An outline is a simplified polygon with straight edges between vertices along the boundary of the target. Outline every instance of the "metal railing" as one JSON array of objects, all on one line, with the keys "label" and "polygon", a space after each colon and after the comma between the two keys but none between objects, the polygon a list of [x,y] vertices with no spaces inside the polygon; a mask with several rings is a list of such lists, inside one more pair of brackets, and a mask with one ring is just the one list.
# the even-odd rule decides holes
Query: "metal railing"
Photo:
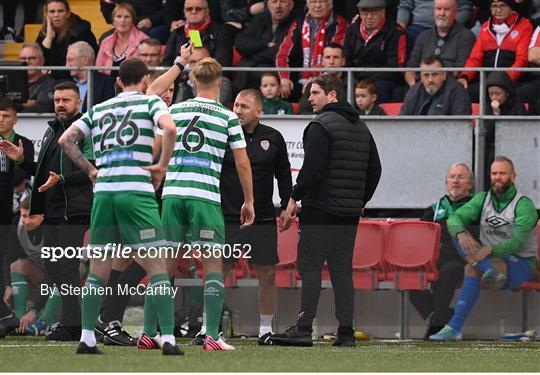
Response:
[{"label": "metal railing", "polygon": [[[451,116],[400,116],[390,117],[397,120],[412,120],[419,119],[426,120],[433,119],[434,121],[451,118],[456,120],[465,119],[475,121],[474,134],[474,171],[483,171],[485,163],[485,146],[486,130],[484,120],[498,120],[502,118],[509,120],[530,120],[534,118],[540,118],[540,116],[499,116],[485,115],[486,93],[485,86],[487,73],[498,71],[509,72],[535,72],[540,73],[540,68],[499,68],[485,67],[475,68],[453,67],[451,68],[430,68],[429,71],[457,72],[477,72],[479,76],[479,114]],[[287,72],[339,72],[346,75],[347,101],[352,104],[354,103],[354,73],[359,72],[366,73],[387,72],[398,73],[427,71],[423,68],[357,68],[352,67],[334,68],[288,68],[262,67],[223,67],[224,72],[264,72],[268,71]],[[120,67],[102,66],[73,66],[69,67],[63,66],[0,66],[0,70],[6,71],[15,70],[42,70],[55,71],[88,70],[87,108],[92,107],[94,72],[100,70],[117,71]],[[475,185],[481,188],[484,184],[484,173],[475,173]],[[151,67],[150,71],[166,71],[171,67]],[[370,119],[388,119],[390,116],[369,116]]]}]

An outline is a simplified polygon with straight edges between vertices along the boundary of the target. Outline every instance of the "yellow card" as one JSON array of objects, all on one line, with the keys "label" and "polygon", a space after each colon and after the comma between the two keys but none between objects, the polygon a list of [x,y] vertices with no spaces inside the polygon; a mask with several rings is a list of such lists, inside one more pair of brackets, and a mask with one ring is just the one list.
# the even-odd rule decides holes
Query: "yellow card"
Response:
[{"label": "yellow card", "polygon": [[200,32],[197,30],[190,30],[189,32],[189,36],[192,43],[193,43],[193,47],[198,48],[203,47],[202,41],[201,39]]}]

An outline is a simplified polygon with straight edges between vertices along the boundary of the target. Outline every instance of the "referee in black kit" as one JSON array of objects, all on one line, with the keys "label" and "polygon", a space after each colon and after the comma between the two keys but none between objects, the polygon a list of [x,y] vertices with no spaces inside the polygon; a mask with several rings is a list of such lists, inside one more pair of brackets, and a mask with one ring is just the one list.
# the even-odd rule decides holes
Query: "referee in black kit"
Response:
[{"label": "referee in black kit", "polygon": [[338,334],[333,346],[355,346],[352,324],[354,292],[352,274],[352,257],[359,218],[364,206],[373,196],[381,175],[381,166],[375,142],[365,123],[359,119],[359,114],[349,103],[338,103],[337,98],[342,97],[343,87],[341,80],[334,75],[326,73],[313,78],[309,101],[317,115],[304,130],[303,141],[305,154],[304,161],[287,207],[283,230],[287,230],[290,220],[296,215],[297,201],[302,200],[302,211],[300,217],[300,240],[298,250],[298,269],[302,278],[301,309],[296,324],[281,334],[271,335],[273,344],[297,346],[312,346],[312,323],[316,313],[321,287],[323,264],[327,261],[335,297],[336,317],[339,323]]},{"label": "referee in black kit", "polygon": [[[224,158],[220,185],[222,205],[226,226],[226,241],[231,247],[241,245],[243,250],[245,245],[250,246],[249,261],[255,265],[259,282],[259,302],[260,312],[259,345],[271,345],[269,338],[271,334],[272,322],[277,303],[277,291],[275,285],[275,266],[279,261],[277,250],[277,238],[276,215],[273,200],[274,176],[277,180],[282,210],[281,215],[282,219],[289,199],[292,186],[292,179],[285,141],[280,132],[259,122],[262,113],[263,99],[262,95],[258,90],[246,89],[237,94],[233,110],[238,116],[243,129],[252,170],[253,180],[255,219],[254,225],[244,230],[240,230],[240,209],[244,201],[242,190],[231,150],[227,148]],[[223,256],[224,277],[238,258]]]}]

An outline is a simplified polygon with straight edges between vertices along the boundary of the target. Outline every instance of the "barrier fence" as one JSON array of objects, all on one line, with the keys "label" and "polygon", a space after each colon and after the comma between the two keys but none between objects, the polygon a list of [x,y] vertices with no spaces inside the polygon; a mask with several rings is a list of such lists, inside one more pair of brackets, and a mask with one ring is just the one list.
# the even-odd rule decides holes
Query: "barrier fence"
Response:
[{"label": "barrier fence", "polygon": [[[517,182],[521,191],[532,198],[536,206],[540,209],[540,151],[539,147],[540,127],[538,116],[485,116],[485,74],[494,71],[513,71],[540,72],[540,68],[434,68],[429,71],[443,71],[448,72],[475,71],[479,73],[480,92],[479,113],[469,116],[367,116],[363,117],[373,133],[382,158],[383,174],[379,188],[367,208],[423,208],[439,197],[444,190],[444,174],[448,166],[455,162],[465,162],[473,166],[475,173],[475,190],[482,191],[484,184],[484,175],[486,126],[484,121],[497,120],[496,154],[503,153],[514,159],[519,176]],[[303,150],[300,146],[303,130],[313,116],[298,115],[288,116],[277,116],[265,115],[261,121],[281,131],[287,143],[293,171],[295,178],[303,159]],[[348,90],[347,97],[349,102],[354,103],[354,72],[392,72],[423,71],[419,68],[288,68],[247,68],[225,67],[224,71],[232,72],[247,71],[289,71],[340,72],[346,76]],[[46,127],[46,121],[52,117],[20,114],[21,122],[16,130],[38,143]],[[64,70],[84,69],[89,70],[87,100],[88,106],[92,106],[93,72],[101,69],[116,70],[119,67],[50,67],[40,66],[31,69]],[[0,66],[3,71],[30,69],[26,66]],[[167,70],[169,67],[158,67],[151,70]],[[276,187],[274,202],[279,202]]]}]

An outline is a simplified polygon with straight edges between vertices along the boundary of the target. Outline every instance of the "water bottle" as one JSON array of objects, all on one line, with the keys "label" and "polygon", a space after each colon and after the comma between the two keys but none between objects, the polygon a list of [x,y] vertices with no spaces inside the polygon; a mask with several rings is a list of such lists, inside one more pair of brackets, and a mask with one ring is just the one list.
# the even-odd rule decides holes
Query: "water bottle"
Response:
[{"label": "water bottle", "polygon": [[230,312],[226,309],[223,314],[222,321],[222,329],[223,335],[226,339],[231,337],[231,323]]},{"label": "water bottle", "polygon": [[236,309],[233,311],[232,320],[232,332],[231,336],[238,336],[240,332],[240,328],[239,323],[240,325],[240,313],[238,309]]},{"label": "water bottle", "polygon": [[317,340],[318,338],[318,326],[317,321],[318,320],[314,319],[312,325],[312,338],[313,340]]}]

